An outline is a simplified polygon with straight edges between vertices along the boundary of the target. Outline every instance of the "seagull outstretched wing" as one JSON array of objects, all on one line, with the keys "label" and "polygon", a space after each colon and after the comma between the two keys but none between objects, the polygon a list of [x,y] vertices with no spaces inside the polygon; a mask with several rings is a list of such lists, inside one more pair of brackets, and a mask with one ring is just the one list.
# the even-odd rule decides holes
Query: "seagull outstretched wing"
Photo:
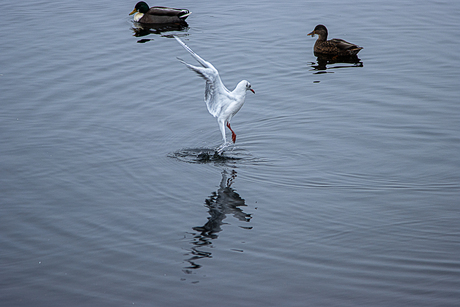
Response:
[{"label": "seagull outstretched wing", "polygon": [[212,64],[206,61],[197,54],[191,49],[180,39],[176,35],[174,37],[184,49],[188,51],[199,63],[202,67],[195,66],[187,63],[179,58],[177,59],[185,65],[190,69],[194,71],[200,76],[206,80],[205,95],[204,99],[208,109],[209,113],[215,117],[219,115],[223,106],[216,101],[216,96],[222,94],[227,96],[229,92],[228,89],[226,89],[221,80],[218,72]]}]

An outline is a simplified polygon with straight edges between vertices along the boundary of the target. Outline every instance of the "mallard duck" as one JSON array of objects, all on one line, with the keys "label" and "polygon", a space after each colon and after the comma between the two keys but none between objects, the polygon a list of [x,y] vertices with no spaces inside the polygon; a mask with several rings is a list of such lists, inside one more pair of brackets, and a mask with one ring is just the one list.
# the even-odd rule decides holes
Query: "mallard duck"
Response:
[{"label": "mallard duck", "polygon": [[180,9],[165,7],[156,6],[149,8],[148,4],[142,1],[137,3],[133,11],[129,15],[135,14],[134,17],[134,21],[137,22],[147,24],[155,24],[178,23],[185,22],[185,19],[192,13],[186,9]]},{"label": "mallard duck", "polygon": [[307,34],[312,36],[313,38],[316,33],[319,36],[315,43],[314,48],[314,52],[316,53],[328,55],[347,56],[355,56],[363,48],[351,43],[341,39],[335,39],[327,40],[328,32],[327,28],[323,25],[317,25],[313,31]]}]

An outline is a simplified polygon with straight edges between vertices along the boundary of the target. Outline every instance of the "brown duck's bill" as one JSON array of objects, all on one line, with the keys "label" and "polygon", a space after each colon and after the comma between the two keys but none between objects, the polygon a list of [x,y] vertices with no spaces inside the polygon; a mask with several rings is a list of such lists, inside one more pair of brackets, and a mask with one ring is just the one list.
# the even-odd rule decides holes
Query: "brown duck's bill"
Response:
[{"label": "brown duck's bill", "polygon": [[135,9],[130,13],[128,14],[131,15],[137,12],[137,10]]},{"label": "brown duck's bill", "polygon": [[310,34],[313,38],[315,34],[315,31],[313,31],[307,34],[307,36],[310,36]]}]

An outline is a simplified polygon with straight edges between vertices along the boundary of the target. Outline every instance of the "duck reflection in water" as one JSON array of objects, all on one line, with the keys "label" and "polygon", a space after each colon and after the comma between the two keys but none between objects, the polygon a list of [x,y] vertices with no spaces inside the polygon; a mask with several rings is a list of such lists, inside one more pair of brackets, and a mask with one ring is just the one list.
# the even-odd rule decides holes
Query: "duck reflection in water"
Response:
[{"label": "duck reflection in water", "polygon": [[164,32],[181,31],[187,31],[189,28],[188,24],[185,22],[170,24],[160,24],[156,25],[148,24],[143,24],[134,22],[132,29],[134,33],[133,36],[140,37],[145,36],[151,34],[155,34],[160,35],[164,33]]},{"label": "duck reflection in water", "polygon": [[[209,216],[207,222],[202,226],[193,227],[193,229],[199,233],[195,234],[191,243],[194,245],[191,252],[186,254],[193,256],[185,260],[191,265],[185,268],[184,272],[188,274],[192,273],[191,269],[196,269],[202,267],[194,261],[204,258],[212,258],[211,252],[205,251],[204,252],[203,247],[210,247],[212,244],[212,240],[217,239],[219,231],[222,231],[221,225],[225,223],[222,221],[226,218],[227,214],[231,214],[240,221],[247,222],[251,221],[252,215],[245,212],[239,207],[246,206],[245,202],[235,190],[231,187],[237,175],[236,171],[232,170],[230,177],[227,177],[227,173],[224,169],[222,173],[222,178],[218,190],[210,195],[205,201],[205,205],[208,209]],[[246,229],[250,229],[253,227],[242,227]]]},{"label": "duck reflection in water", "polygon": [[[187,32],[189,28],[187,23],[185,22],[174,24],[158,24],[160,25],[143,24],[134,22],[132,29],[135,37],[141,37],[146,36],[151,34],[162,35],[166,32],[178,31]],[[149,41],[153,39],[144,39],[137,40],[138,43],[144,43]]]},{"label": "duck reflection in water", "polygon": [[[311,67],[318,71],[324,71],[328,69],[346,68],[353,67],[363,67],[363,62],[359,59],[357,55],[344,56],[332,55],[327,55],[314,52],[314,54],[317,58],[317,63],[312,63]],[[354,65],[332,65],[339,63],[348,64],[352,64]],[[327,67],[329,64],[334,66]]]}]

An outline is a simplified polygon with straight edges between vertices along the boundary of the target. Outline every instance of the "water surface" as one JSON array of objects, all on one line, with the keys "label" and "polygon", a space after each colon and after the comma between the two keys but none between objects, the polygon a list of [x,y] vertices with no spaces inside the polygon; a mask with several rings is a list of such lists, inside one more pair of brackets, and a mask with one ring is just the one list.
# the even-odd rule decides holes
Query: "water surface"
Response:
[{"label": "water surface", "polygon": [[[370,1],[293,1],[280,5],[264,2],[171,2],[166,5],[191,9],[187,27],[137,37],[129,15],[135,3],[26,1],[19,6],[6,3],[0,5],[3,44],[0,60],[0,140],[0,234],[0,299],[7,306],[195,306],[215,303],[226,306],[456,306],[460,298],[460,205],[460,134],[458,34],[460,5],[449,1],[392,1],[380,4]],[[225,159],[213,159],[213,152],[222,139],[216,122],[203,103],[204,81],[176,60],[177,56],[193,64],[193,59],[169,36],[178,34],[191,48],[219,69],[223,81],[230,90],[243,78],[250,81],[257,94],[248,93],[245,105],[231,122],[238,141],[225,152]],[[314,39],[306,36],[320,22],[328,27],[330,36],[344,39],[365,47],[359,54],[361,64],[335,63],[319,69],[312,51]]]}]

